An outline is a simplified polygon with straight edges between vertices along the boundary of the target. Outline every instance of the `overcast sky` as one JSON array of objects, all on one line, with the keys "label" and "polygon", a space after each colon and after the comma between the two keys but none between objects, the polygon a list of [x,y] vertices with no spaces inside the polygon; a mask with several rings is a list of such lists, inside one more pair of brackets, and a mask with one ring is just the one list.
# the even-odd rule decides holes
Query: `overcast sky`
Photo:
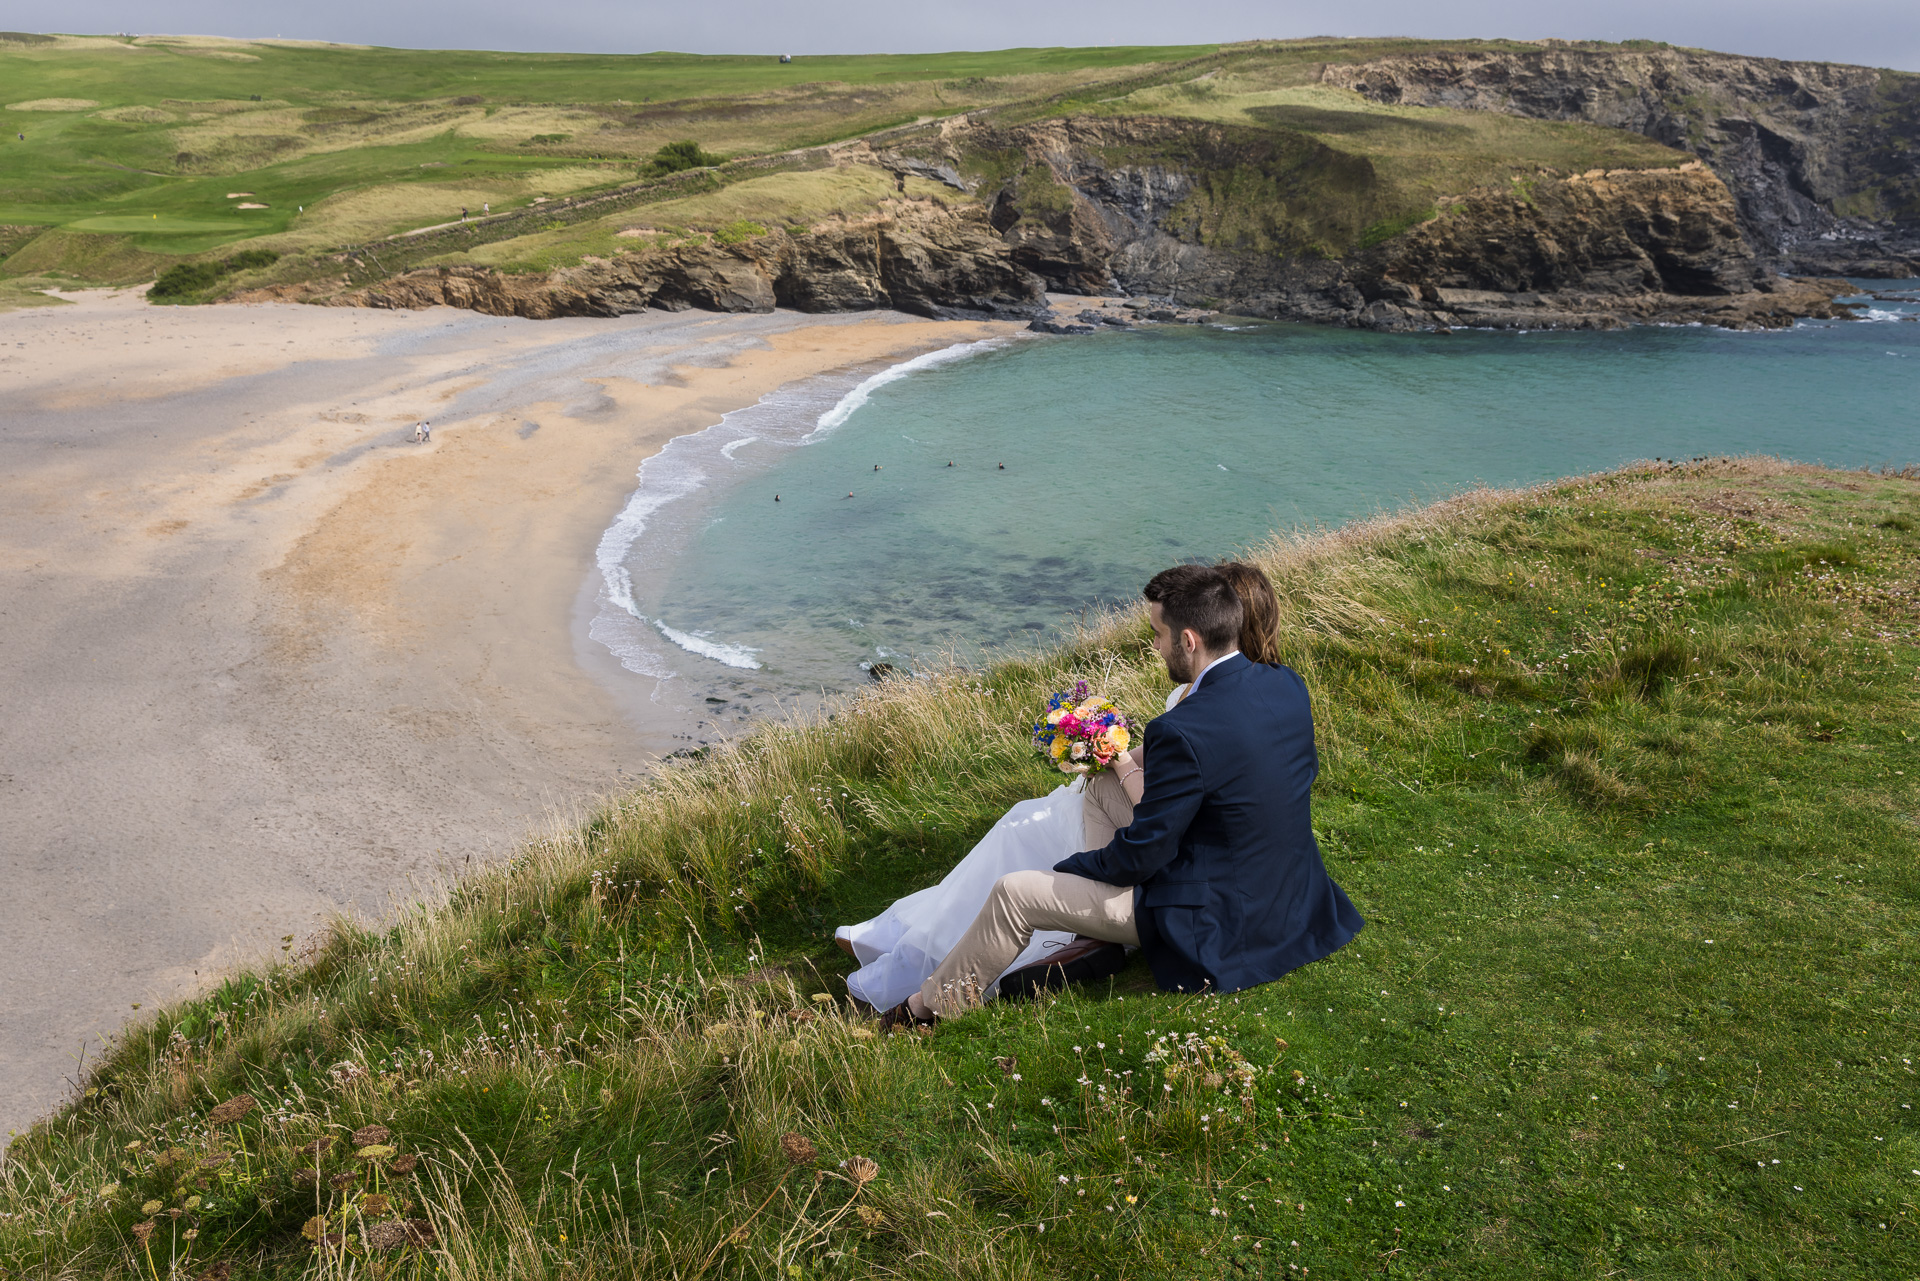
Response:
[{"label": "overcast sky", "polygon": [[225,0],[0,0],[0,27],[31,31],[173,33],[304,38],[410,47],[612,52],[918,52],[1053,45],[1200,43],[1327,34],[1462,37],[1648,39],[1773,57],[1832,60],[1920,70],[1920,0],[1513,0],[1461,3],[1378,0],[1370,4],[1295,3],[1290,0],[949,0],[936,4],[878,0],[677,0],[673,3],[614,0]]}]

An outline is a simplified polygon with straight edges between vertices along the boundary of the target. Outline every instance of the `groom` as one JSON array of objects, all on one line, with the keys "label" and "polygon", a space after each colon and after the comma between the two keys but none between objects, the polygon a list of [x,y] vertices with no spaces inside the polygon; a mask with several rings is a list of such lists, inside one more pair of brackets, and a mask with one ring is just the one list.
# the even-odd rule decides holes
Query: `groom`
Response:
[{"label": "groom", "polygon": [[1156,575],[1144,589],[1157,650],[1174,681],[1193,685],[1183,700],[1145,727],[1146,782],[1132,821],[1103,848],[1076,854],[1047,871],[1018,871],[1000,878],[971,927],[919,991],[885,1017],[884,1026],[929,1022],[975,1006],[1038,930],[1066,931],[1142,949],[1162,990],[1227,993],[1270,981],[1342,947],[1365,922],[1323,867],[1310,825],[1310,790],[1317,768],[1309,701],[1303,682],[1289,667],[1254,664],[1238,652],[1242,605],[1226,578],[1209,566],[1181,565]]}]

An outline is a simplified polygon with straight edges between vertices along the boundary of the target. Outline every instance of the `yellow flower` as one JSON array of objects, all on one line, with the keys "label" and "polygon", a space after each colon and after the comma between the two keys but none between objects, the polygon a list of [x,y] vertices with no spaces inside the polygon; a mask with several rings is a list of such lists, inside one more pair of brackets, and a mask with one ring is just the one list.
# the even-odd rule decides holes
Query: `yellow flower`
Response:
[{"label": "yellow flower", "polygon": [[1123,727],[1117,726],[1108,731],[1106,738],[1113,744],[1115,751],[1124,751],[1130,746],[1130,733]]}]

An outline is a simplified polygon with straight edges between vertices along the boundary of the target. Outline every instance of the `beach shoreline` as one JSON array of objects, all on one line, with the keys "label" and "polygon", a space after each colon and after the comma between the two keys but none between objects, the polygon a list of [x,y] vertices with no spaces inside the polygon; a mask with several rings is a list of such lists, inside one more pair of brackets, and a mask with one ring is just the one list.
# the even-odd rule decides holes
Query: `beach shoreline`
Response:
[{"label": "beach shoreline", "polygon": [[[0,314],[0,584],[8,603],[0,618],[0,797],[11,817],[0,864],[14,890],[0,934],[0,1132],[21,1130],[56,1106],[87,1055],[138,1010],[197,991],[235,964],[296,947],[338,912],[376,920],[474,862],[506,854],[545,822],[567,822],[683,743],[686,709],[657,698],[584,632],[599,600],[594,546],[634,488],[637,466],[667,444],[798,380],[1017,331],[1011,322],[937,322],[881,312],[827,316],[670,314],[538,322],[447,311],[389,312],[276,304],[158,309],[130,291],[71,294],[73,305]],[[416,445],[411,424],[431,420],[433,440]]]}]

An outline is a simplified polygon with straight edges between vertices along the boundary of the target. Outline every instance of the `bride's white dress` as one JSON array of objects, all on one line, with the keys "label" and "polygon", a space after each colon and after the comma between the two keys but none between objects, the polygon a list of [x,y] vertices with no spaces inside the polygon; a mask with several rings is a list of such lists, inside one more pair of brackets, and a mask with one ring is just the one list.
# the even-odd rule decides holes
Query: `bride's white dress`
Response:
[{"label": "bride's white dress", "polygon": [[[847,981],[849,993],[878,1009],[891,1009],[922,986],[971,925],[999,877],[1019,870],[1046,870],[1084,848],[1083,778],[1077,778],[1047,796],[1016,803],[939,884],[899,899],[875,919],[837,929],[836,937],[847,940],[861,966]],[[1072,940],[1070,932],[1039,931],[1003,975],[1036,963]],[[1166,698],[1169,710],[1187,690],[1182,684]],[[992,997],[998,981],[985,995]]]},{"label": "bride's white dress", "polygon": [[[835,932],[850,943],[861,967],[846,980],[849,993],[879,1010],[891,1009],[920,988],[971,925],[999,877],[1019,870],[1048,870],[1081,848],[1083,833],[1082,779],[1077,778],[1047,796],[1016,803],[941,882],[898,900],[879,916]],[[1040,930],[1006,972],[1040,962],[1048,952],[1071,941],[1073,934]]]}]

